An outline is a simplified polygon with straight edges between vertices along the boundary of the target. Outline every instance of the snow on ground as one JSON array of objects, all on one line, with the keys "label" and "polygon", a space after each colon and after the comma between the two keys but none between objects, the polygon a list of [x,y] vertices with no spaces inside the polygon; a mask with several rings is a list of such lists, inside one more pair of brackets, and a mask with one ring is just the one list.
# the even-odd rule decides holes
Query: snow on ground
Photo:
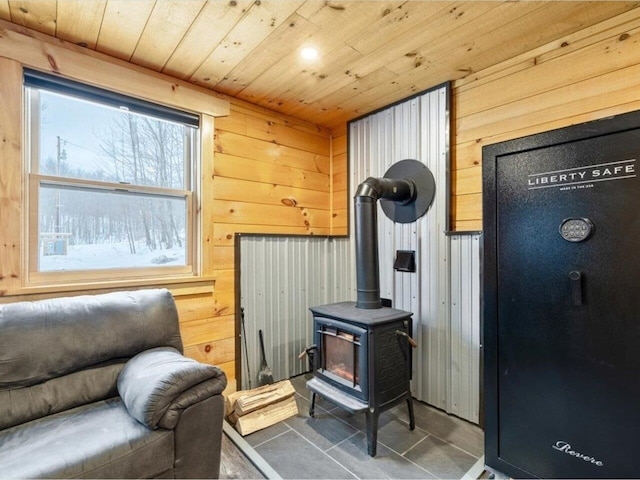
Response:
[{"label": "snow on ground", "polygon": [[185,248],[175,247],[171,249],[160,249],[152,251],[147,246],[138,246],[135,254],[130,253],[129,245],[126,241],[121,243],[81,245],[68,245],[68,255],[40,255],[40,266],[39,271],[61,271],[130,268],[167,266],[185,266]]}]

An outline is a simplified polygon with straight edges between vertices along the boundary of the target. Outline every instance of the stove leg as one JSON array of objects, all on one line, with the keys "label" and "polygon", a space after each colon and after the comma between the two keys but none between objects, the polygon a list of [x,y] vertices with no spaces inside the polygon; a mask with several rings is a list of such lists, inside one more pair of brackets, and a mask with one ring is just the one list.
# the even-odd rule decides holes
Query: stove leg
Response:
[{"label": "stove leg", "polygon": [[378,424],[379,412],[376,410],[372,411],[368,410],[366,412],[366,427],[367,441],[368,453],[371,457],[375,457],[377,452],[377,438]]},{"label": "stove leg", "polygon": [[409,418],[409,427],[412,432],[415,428],[415,419],[413,403],[413,399],[411,395],[409,395],[406,400],[408,408]]},{"label": "stove leg", "polygon": [[315,409],[316,393],[312,392],[311,400],[309,410],[309,416],[313,418],[315,413]]}]

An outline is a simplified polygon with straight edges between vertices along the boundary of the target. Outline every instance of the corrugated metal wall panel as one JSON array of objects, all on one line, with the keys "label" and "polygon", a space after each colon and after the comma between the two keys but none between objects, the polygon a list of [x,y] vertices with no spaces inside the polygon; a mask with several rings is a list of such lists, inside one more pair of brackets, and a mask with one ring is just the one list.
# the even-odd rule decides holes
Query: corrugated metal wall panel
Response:
[{"label": "corrugated metal wall panel", "polygon": [[480,235],[460,235],[451,237],[451,412],[478,424],[479,418],[480,368]]},{"label": "corrugated metal wall panel", "polygon": [[[308,370],[307,360],[298,360],[298,354],[306,347],[312,344],[312,320],[308,308],[312,306],[353,299],[354,295],[351,281],[353,265],[349,241],[345,238],[250,236],[240,236],[240,292],[241,306],[244,310],[246,337],[248,348],[245,353],[243,338],[241,355],[242,371],[242,389],[255,387],[260,361],[258,330],[263,329],[267,361],[276,381],[300,374]],[[248,369],[246,360],[248,352]]]},{"label": "corrugated metal wall panel", "polygon": [[[369,176],[382,177],[390,166],[403,159],[415,159],[427,165],[436,179],[436,198],[428,213],[416,222],[409,224],[393,224],[378,207],[378,226],[380,261],[380,287],[382,296],[392,299],[394,307],[414,313],[414,334],[419,344],[415,357],[413,383],[414,395],[419,399],[444,409],[449,409],[449,364],[448,360],[450,328],[448,320],[449,300],[449,238],[444,234],[448,224],[448,157],[449,137],[447,87],[441,87],[349,124],[350,146],[350,188],[353,193],[359,184]],[[417,274],[394,272],[393,265],[396,250],[416,250]],[[351,225],[353,226],[353,209],[351,209]],[[351,229],[351,239],[355,238]]]}]

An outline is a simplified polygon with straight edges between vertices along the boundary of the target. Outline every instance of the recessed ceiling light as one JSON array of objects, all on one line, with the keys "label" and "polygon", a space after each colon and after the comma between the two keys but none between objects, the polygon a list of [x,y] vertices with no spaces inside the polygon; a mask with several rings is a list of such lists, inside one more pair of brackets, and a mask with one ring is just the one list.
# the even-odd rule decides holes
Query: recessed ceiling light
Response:
[{"label": "recessed ceiling light", "polygon": [[301,57],[306,60],[315,60],[319,55],[318,50],[312,47],[304,47],[300,52]]}]

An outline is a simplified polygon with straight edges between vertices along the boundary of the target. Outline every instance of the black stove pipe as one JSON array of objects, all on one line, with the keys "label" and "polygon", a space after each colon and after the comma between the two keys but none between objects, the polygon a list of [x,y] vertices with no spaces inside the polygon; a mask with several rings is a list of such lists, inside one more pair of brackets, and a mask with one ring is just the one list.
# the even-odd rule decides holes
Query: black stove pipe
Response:
[{"label": "black stove pipe", "polygon": [[386,199],[404,205],[414,201],[416,196],[416,188],[414,182],[408,179],[398,180],[394,179],[369,177],[359,186],[354,197],[356,255],[357,296],[356,307],[364,309],[378,309],[382,307],[380,296],[378,247],[377,234],[377,207],[376,203],[378,199]]}]

